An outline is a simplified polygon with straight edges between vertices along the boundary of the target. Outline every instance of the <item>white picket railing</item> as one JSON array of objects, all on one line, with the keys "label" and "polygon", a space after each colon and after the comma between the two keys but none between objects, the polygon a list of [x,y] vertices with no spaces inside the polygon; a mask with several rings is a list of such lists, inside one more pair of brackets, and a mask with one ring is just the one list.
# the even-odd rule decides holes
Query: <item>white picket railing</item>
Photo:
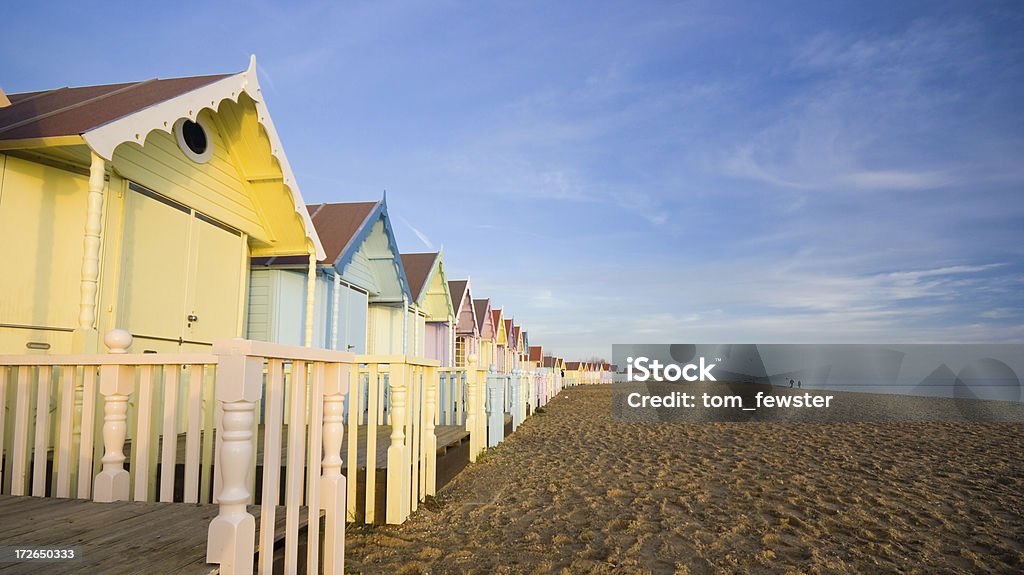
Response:
[{"label": "white picket railing", "polygon": [[[357,485],[365,487],[366,522],[376,521],[373,503],[378,489],[386,489],[386,522],[401,523],[436,486],[436,434],[439,371],[437,362],[397,356],[356,356],[349,353],[242,340],[217,341],[210,354],[129,354],[130,334],[110,339],[112,353],[92,355],[36,355],[0,356],[0,447],[6,460],[0,470],[0,484],[4,494],[88,498],[98,501],[178,501],[219,504],[221,510],[209,527],[207,561],[220,564],[222,573],[251,573],[257,549],[260,573],[272,572],[277,505],[285,505],[284,568],[293,573],[305,559],[307,572],[342,572],[345,519],[355,519]],[[445,417],[457,418],[479,437],[486,428],[476,370],[447,370],[458,394],[466,393]],[[387,436],[385,460],[377,459],[377,429]],[[260,541],[255,540],[255,519],[245,507],[259,503]],[[377,468],[386,463],[385,485],[376,485]],[[185,477],[175,482],[175,469],[183,464]],[[365,473],[357,464],[360,452],[366,455]],[[308,556],[299,558],[302,536]],[[343,447],[349,464],[344,476]],[[255,493],[258,472],[262,489]]]},{"label": "white picket railing", "polygon": [[[211,501],[214,437],[213,380],[217,358],[210,354],[126,354],[123,339],[113,338],[111,354],[48,356],[42,355],[0,356],[0,446],[7,460],[3,468],[11,473],[2,479],[2,494],[90,498],[99,501],[182,501],[194,503]],[[184,431],[184,461],[179,461],[177,437]],[[184,463],[184,478],[180,484],[175,484],[175,467]],[[13,419],[11,438],[5,438],[5,416]],[[173,441],[160,441],[161,437],[173,437]],[[124,469],[127,459],[131,473]]]}]

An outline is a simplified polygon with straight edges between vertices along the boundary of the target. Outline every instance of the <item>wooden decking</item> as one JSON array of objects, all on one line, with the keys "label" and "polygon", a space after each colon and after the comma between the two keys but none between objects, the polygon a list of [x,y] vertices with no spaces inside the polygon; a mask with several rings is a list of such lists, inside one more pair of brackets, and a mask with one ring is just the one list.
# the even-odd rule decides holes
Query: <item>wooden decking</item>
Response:
[{"label": "wooden decking", "polygon": [[[141,574],[158,573],[182,575],[196,575],[212,573],[218,566],[205,563],[208,525],[218,510],[218,506],[177,503],[141,503],[131,502],[97,503],[86,500],[49,498],[0,496],[0,543],[7,547],[26,547],[75,548],[80,557],[74,561],[54,562],[0,562],[0,574],[44,573],[48,574],[80,573]],[[276,515],[275,542],[284,536],[285,508],[279,507]],[[307,515],[304,508],[300,514],[300,528],[304,528]],[[249,511],[259,518],[259,506],[250,506]],[[260,523],[257,519],[257,542]]]}]

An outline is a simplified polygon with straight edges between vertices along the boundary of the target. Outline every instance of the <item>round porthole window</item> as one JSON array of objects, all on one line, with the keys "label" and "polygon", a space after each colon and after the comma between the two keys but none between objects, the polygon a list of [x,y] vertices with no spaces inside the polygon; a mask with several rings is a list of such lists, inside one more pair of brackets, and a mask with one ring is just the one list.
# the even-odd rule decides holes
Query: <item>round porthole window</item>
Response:
[{"label": "round porthole window", "polygon": [[212,150],[213,144],[206,127],[202,121],[195,121],[185,118],[181,118],[174,124],[174,131],[179,147],[186,156],[193,161],[199,163],[207,162],[212,156]]}]

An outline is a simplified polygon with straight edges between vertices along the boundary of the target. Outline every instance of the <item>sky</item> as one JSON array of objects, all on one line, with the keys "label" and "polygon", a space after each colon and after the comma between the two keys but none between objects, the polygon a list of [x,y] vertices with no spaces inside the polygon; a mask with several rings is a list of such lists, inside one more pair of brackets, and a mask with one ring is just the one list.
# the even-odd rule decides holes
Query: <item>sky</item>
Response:
[{"label": "sky", "polygon": [[532,343],[569,358],[610,357],[613,343],[889,343],[1024,342],[1024,72],[1024,6],[1017,2],[728,2],[499,2],[438,0],[429,2],[167,2],[151,8],[140,3],[11,3],[0,18],[0,87],[10,92],[244,70],[254,52],[263,93],[307,203],[375,200],[385,193],[402,252],[444,250],[450,280],[470,276],[476,297],[489,297],[529,331]]}]

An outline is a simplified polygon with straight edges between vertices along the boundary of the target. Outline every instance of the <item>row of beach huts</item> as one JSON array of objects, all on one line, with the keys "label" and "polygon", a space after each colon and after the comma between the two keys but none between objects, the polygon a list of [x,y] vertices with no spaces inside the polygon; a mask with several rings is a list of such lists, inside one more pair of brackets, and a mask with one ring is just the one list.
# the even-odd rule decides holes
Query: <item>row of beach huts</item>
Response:
[{"label": "row of beach huts", "polygon": [[[305,205],[261,93],[254,58],[245,72],[0,95],[0,248],[5,270],[0,288],[0,504],[7,510],[0,545],[45,544],[46,515],[90,542],[96,530],[109,530],[119,502],[137,502],[117,513],[160,513],[170,527],[170,538],[150,542],[145,529],[103,539],[104,552],[84,546],[81,560],[120,553],[147,571],[189,573],[343,572],[345,522],[402,523],[429,496],[488,448],[496,445],[567,386],[610,382],[615,367],[599,362],[566,361],[537,344],[540,339],[467,279],[448,278],[444,253],[400,253],[384,196],[378,201]],[[62,505],[31,506],[57,497],[98,509],[64,522]]]}]

